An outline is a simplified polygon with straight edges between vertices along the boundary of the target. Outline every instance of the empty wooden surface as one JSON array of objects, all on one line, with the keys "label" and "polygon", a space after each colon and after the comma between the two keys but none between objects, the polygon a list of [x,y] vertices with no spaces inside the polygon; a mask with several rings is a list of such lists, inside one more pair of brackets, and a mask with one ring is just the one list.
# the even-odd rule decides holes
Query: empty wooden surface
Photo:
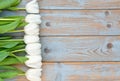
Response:
[{"label": "empty wooden surface", "polygon": [[43,10],[39,11],[41,12],[42,19],[43,21],[41,27],[41,35],[120,35],[120,10]]},{"label": "empty wooden surface", "polygon": [[42,46],[43,61],[50,61],[54,62],[59,61],[59,62],[68,61],[78,61],[76,62],[81,61],[120,61],[120,36],[106,36],[108,37],[104,36],[73,36],[69,37],[43,37],[41,38]]},{"label": "empty wooden surface", "polygon": [[43,9],[119,9],[120,7],[120,0],[39,0],[40,8]]},{"label": "empty wooden surface", "polygon": [[[120,81],[120,62],[116,63],[117,62],[98,62],[100,63],[96,62],[85,62],[81,63],[79,62],[75,63],[69,62],[71,63],[43,63],[42,79],[42,81]],[[17,77],[19,78],[15,78],[14,81],[26,81],[28,80],[24,77]]]},{"label": "empty wooden surface", "polygon": [[[39,1],[40,9],[40,14],[42,17],[42,23],[40,27],[40,34],[41,38],[42,50],[43,64],[42,81],[120,81],[120,0],[37,0]],[[24,15],[24,17],[27,13],[25,11],[21,11],[13,12],[5,11],[2,13],[0,13],[0,16],[11,15]],[[18,77],[14,79],[6,80],[7,81],[29,81],[24,77]],[[18,7],[25,7],[25,4],[31,0],[22,0],[22,4]],[[14,34],[15,37],[23,36],[23,32],[18,34]],[[95,62],[90,62],[93,61]]]}]

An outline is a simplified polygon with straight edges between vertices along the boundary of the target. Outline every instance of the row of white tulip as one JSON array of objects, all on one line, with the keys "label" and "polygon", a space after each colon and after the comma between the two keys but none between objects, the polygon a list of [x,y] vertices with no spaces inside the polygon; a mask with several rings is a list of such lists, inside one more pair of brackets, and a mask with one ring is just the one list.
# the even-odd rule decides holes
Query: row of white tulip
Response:
[{"label": "row of white tulip", "polygon": [[26,10],[29,14],[26,16],[25,20],[28,24],[24,27],[25,34],[24,39],[24,43],[25,41],[26,45],[25,49],[27,54],[26,57],[29,59],[24,63],[29,67],[31,68],[27,70],[26,74],[25,74],[27,79],[30,81],[41,81],[41,73],[42,69],[41,67],[42,65],[41,60],[42,62],[41,51],[41,47],[39,33],[39,26],[41,23],[41,16],[33,13],[39,13],[39,6],[37,0],[33,0],[29,2],[26,6]]}]

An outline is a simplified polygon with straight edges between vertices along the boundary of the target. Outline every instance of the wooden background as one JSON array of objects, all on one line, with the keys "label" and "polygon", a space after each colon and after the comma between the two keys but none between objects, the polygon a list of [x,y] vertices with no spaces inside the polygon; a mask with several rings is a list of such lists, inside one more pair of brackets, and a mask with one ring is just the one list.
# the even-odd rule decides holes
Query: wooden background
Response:
[{"label": "wooden background", "polygon": [[[42,17],[42,23],[40,27],[41,38],[42,48],[43,66],[41,67],[43,68],[42,75],[42,81],[120,81],[120,28],[120,0],[37,0],[39,1],[40,9],[40,13]],[[0,14],[1,15],[13,15],[17,14],[22,15],[26,15],[26,11],[10,12],[6,11]],[[11,81],[27,81],[25,77],[18,77],[13,80],[12,78]],[[24,7],[26,3],[30,1],[31,0],[23,0],[20,6],[20,7]],[[19,32],[18,36],[22,36],[24,34],[20,33]],[[21,67],[24,69],[27,67]],[[9,81],[11,80],[6,80]]]}]

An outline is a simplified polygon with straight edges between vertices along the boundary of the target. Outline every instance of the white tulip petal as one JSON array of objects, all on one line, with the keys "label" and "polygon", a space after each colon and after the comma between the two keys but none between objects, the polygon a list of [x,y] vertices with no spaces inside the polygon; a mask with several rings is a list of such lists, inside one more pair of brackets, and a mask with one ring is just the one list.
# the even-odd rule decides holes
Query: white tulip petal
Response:
[{"label": "white tulip petal", "polygon": [[[29,23],[24,27],[24,30],[26,35],[24,37],[24,41],[27,45],[26,44],[25,51],[26,51],[28,55],[26,57],[29,59],[25,62],[26,66],[27,66],[31,68],[33,68],[28,70],[27,71],[25,75],[26,77],[29,81],[41,81],[41,73],[42,69],[41,68],[42,64],[41,60],[42,62],[41,51],[41,47],[39,35],[40,33],[39,34],[40,29],[39,28],[39,24],[41,24],[41,16],[37,14],[28,14],[25,19],[25,22]],[[27,2],[26,8],[25,6],[27,12],[30,13],[39,13],[39,6],[37,0],[34,0],[30,1],[28,4]]]},{"label": "white tulip petal", "polygon": [[33,81],[41,81],[41,77],[40,79],[41,75],[41,73],[42,69],[31,69],[27,70],[27,71],[25,75],[28,80]]},{"label": "white tulip petal", "polygon": [[27,53],[27,54],[32,56],[37,55],[41,55],[41,44],[39,43],[33,43],[31,44],[27,44],[25,48],[25,50]]},{"label": "white tulip petal", "polygon": [[27,3],[26,7],[26,11],[29,13],[39,13],[39,6],[37,0],[33,0],[31,1],[28,3]]},{"label": "white tulip petal", "polygon": [[25,34],[32,35],[39,35],[39,30],[40,32],[39,25],[32,23],[30,23],[28,24],[24,27]]},{"label": "white tulip petal", "polygon": [[[33,56],[37,55],[41,55],[41,49],[37,49],[33,50],[29,50],[31,51],[27,50],[26,49],[27,54]],[[31,47],[31,49],[32,49],[32,48]]]},{"label": "white tulip petal", "polygon": [[25,35],[24,38],[24,42],[27,44],[35,43],[39,43],[40,41],[40,39],[38,35]]},{"label": "white tulip petal", "polygon": [[41,68],[42,64],[41,61],[42,61],[42,57],[40,56],[25,56],[29,59],[24,63],[29,67],[34,68]]},{"label": "white tulip petal", "polygon": [[36,14],[28,14],[25,19],[26,22],[29,23],[41,24],[41,16]]}]

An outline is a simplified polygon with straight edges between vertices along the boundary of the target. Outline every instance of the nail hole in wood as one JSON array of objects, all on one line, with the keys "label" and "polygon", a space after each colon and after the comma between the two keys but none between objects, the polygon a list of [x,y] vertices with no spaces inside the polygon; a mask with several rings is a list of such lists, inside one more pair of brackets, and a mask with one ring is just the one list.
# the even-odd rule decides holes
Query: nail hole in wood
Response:
[{"label": "nail hole in wood", "polygon": [[112,43],[108,43],[107,46],[108,49],[110,49],[114,46],[113,45]]},{"label": "nail hole in wood", "polygon": [[50,23],[51,22],[46,22],[46,26],[51,26]]},{"label": "nail hole in wood", "polygon": [[44,51],[45,53],[49,53],[51,51],[47,48],[45,48]]}]

